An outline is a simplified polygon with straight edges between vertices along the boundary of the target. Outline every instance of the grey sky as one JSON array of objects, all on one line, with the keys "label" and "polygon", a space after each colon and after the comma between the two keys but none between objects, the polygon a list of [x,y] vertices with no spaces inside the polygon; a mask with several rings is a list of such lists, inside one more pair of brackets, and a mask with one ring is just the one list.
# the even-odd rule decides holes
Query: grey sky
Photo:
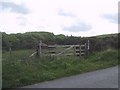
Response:
[{"label": "grey sky", "polygon": [[107,19],[109,22],[118,24],[118,14],[103,14],[103,18]]},{"label": "grey sky", "polygon": [[1,5],[0,9],[4,10],[9,9],[10,9],[11,13],[12,12],[23,14],[28,14],[29,12],[28,8],[22,5],[18,5],[12,2],[0,2],[0,7]]},{"label": "grey sky", "polygon": [[24,26],[26,26],[28,22],[26,18],[24,17],[17,17],[19,24],[19,25]]},{"label": "grey sky", "polygon": [[[120,0],[1,0],[0,3],[0,29],[2,32],[11,33],[19,33],[37,31],[43,31],[52,32],[55,34],[73,35],[76,36],[91,36],[118,32],[117,18],[118,8],[118,1]],[[102,18],[101,16],[102,14]]]},{"label": "grey sky", "polygon": [[58,14],[62,16],[73,17],[75,17],[75,15],[67,11],[63,10],[59,10]]},{"label": "grey sky", "polygon": [[80,23],[73,24],[72,26],[68,27],[63,27],[63,30],[70,31],[70,32],[74,32],[87,31],[92,29],[92,26],[89,25],[83,22],[78,22]]}]

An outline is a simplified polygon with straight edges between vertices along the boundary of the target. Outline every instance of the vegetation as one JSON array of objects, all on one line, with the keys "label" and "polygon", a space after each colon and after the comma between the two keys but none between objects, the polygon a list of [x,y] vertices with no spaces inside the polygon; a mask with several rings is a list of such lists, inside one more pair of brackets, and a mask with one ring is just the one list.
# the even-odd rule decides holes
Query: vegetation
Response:
[{"label": "vegetation", "polygon": [[[18,87],[31,84],[53,79],[60,78],[60,77],[83,73],[95,70],[109,67],[118,65],[118,50],[116,49],[120,49],[120,35],[118,34],[112,34],[104,35],[89,37],[84,37],[66,36],[61,34],[59,35],[54,35],[53,33],[47,32],[31,32],[23,33],[11,34],[7,34],[4,32],[2,32],[2,42],[2,78],[2,82],[3,88]],[[50,56],[42,57],[42,58],[34,56],[30,58],[29,56],[34,52],[36,43],[40,40],[42,40],[42,42],[47,44],[50,45],[54,45],[55,44],[59,46],[60,45],[69,45],[86,43],[88,39],[89,41],[90,39],[90,54],[85,57],[86,58],[82,58],[75,56],[66,56],[62,57],[58,56],[56,57]],[[8,52],[8,51],[11,47],[12,49],[12,53]],[[62,50],[64,49],[60,48],[58,49]]]},{"label": "vegetation", "polygon": [[51,80],[65,76],[69,76],[71,75],[83,73],[95,70],[109,67],[114,66],[118,64],[118,50],[114,50],[110,49],[108,50],[100,52],[97,52],[90,54],[84,58],[74,57],[76,56],[62,57],[47,57],[39,58],[35,57],[29,58],[28,57],[31,52],[34,52],[31,50],[20,50],[14,51],[12,52],[12,56],[10,56],[10,53],[6,52],[3,53],[3,63],[2,61],[3,70],[2,74],[3,88],[18,87],[25,86],[23,85],[28,85],[44,81],[49,80]]},{"label": "vegetation", "polygon": [[54,35],[53,33],[47,32],[29,32],[23,33],[11,34],[7,34],[4,32],[2,32],[2,47],[3,45],[2,49],[5,50],[9,50],[9,46],[10,48],[11,46],[12,50],[25,49],[33,49],[35,48],[35,44],[40,40],[42,40],[42,42],[48,44],[48,45],[52,44],[65,45],[71,44],[70,45],[77,44],[86,43],[89,38],[90,42],[91,51],[99,51],[104,50],[110,48],[112,48],[117,49],[120,42],[118,42],[118,38],[120,38],[118,34],[113,34],[103,35],[91,37],[83,37],[67,36],[61,34],[59,35]]}]

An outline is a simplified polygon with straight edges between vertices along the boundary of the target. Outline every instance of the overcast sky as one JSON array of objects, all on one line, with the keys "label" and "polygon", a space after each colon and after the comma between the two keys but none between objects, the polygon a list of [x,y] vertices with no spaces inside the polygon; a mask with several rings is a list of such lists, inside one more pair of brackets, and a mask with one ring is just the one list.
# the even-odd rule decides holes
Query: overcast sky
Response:
[{"label": "overcast sky", "polygon": [[105,34],[117,33],[118,31],[118,1],[120,0],[1,0],[0,3],[0,31],[8,33],[21,33],[35,31],[43,31],[52,32],[55,34],[60,34],[78,36],[91,36]]}]

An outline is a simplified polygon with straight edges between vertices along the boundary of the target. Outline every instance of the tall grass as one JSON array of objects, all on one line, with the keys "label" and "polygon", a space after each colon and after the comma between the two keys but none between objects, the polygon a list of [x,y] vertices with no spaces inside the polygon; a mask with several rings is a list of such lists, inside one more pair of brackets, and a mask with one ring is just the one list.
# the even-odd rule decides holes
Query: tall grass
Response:
[{"label": "tall grass", "polygon": [[18,87],[32,84],[48,80],[51,80],[65,76],[69,76],[71,75],[78,74],[95,70],[109,67],[113,66],[118,65],[118,51],[116,50],[109,50],[101,52],[98,52],[90,54],[84,58],[81,58],[73,56],[57,57],[49,57],[51,56],[40,58],[36,57],[28,58],[28,56],[34,51],[28,50],[19,50],[21,51],[16,51],[12,52],[12,57],[10,57],[9,53],[3,53],[3,59],[2,63],[3,69],[2,75],[3,83],[3,88]]}]

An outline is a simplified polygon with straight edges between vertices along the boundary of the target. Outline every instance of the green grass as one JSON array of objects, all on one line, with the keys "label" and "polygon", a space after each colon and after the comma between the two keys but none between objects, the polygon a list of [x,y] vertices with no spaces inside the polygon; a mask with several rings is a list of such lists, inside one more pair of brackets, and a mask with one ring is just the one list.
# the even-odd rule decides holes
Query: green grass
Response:
[{"label": "green grass", "polygon": [[96,70],[110,67],[118,65],[118,50],[109,50],[101,52],[98,52],[90,54],[84,58],[80,59],[81,58],[73,56],[59,57],[50,57],[36,58],[38,57],[26,58],[34,51],[30,50],[21,50],[19,51],[13,51],[12,53],[12,57],[10,56],[8,52],[3,53],[2,70],[3,68],[2,74],[3,88],[18,87],[19,87],[36,83],[41,82],[48,80],[51,80],[62,77],[67,76],[83,73]]}]

